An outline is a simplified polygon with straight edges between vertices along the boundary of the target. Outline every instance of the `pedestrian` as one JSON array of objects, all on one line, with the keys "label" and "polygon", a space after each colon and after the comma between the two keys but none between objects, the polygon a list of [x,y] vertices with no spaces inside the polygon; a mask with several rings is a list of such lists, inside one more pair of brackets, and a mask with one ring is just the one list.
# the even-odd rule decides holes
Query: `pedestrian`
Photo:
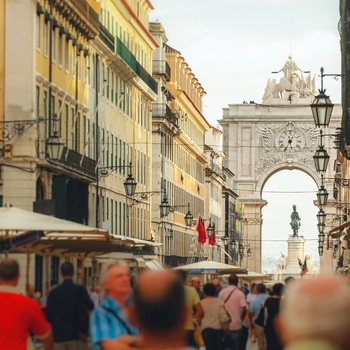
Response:
[{"label": "pedestrian", "polygon": [[87,349],[87,345],[89,317],[89,313],[93,308],[93,304],[85,287],[73,282],[74,270],[73,263],[66,261],[60,265],[61,276],[63,280],[61,284],[52,289],[48,295],[46,309],[47,317],[52,326],[55,348],[57,350],[83,350]]},{"label": "pedestrian", "polygon": [[263,283],[259,283],[256,287],[258,295],[255,299],[251,304],[250,309],[250,316],[252,320],[254,320],[256,334],[258,346],[258,350],[266,350],[266,340],[264,332],[264,324],[258,324],[257,319],[259,315],[262,305],[266,298],[266,287]]},{"label": "pedestrian", "polygon": [[43,345],[45,350],[53,350],[53,344],[51,328],[38,302],[31,298],[24,296],[18,292],[16,288],[18,284],[20,274],[18,261],[8,258],[0,261],[0,349],[5,350],[26,350],[32,332]]},{"label": "pedestrian", "polygon": [[222,341],[224,334],[223,330],[220,323],[219,317],[219,313],[220,307],[225,307],[223,301],[219,298],[215,298],[216,288],[212,283],[208,283],[203,286],[204,299],[200,301],[203,309],[204,315],[201,322],[201,326],[202,334],[205,345],[206,350],[218,350],[222,349]]},{"label": "pedestrian", "polygon": [[92,293],[91,293],[90,297],[94,304],[94,308],[95,308],[99,307],[101,300],[101,287],[98,285],[97,285]]},{"label": "pedestrian", "polygon": [[275,283],[272,288],[273,295],[265,300],[264,306],[265,308],[265,322],[264,331],[266,339],[266,350],[282,350],[283,348],[277,335],[275,328],[275,323],[276,317],[279,313],[280,304],[281,298],[283,291],[284,285],[281,283]]},{"label": "pedestrian", "polygon": [[30,284],[28,286],[27,292],[27,296],[31,298],[39,303],[40,306],[41,304],[40,297],[37,296],[37,293],[39,292],[35,292],[35,288],[34,285]]},{"label": "pedestrian", "polygon": [[203,292],[200,287],[201,281],[199,277],[192,277],[191,279],[192,285],[196,290],[199,296],[200,300],[202,300],[204,296],[203,293]]},{"label": "pedestrian", "polygon": [[218,297],[219,295],[219,294],[223,288],[222,289],[221,281],[217,278],[215,278],[210,282],[215,286],[216,290],[215,297]]},{"label": "pedestrian", "polygon": [[281,300],[280,312],[276,320],[277,332],[285,349],[292,350],[297,350],[301,349],[306,350],[346,350],[350,349],[350,286],[337,277],[331,276],[320,276],[315,278],[307,280],[296,280],[285,289],[284,296]]},{"label": "pedestrian", "polygon": [[138,333],[135,326],[131,324],[129,316],[130,307],[127,303],[128,297],[131,291],[131,284],[128,269],[122,261],[116,261],[104,266],[101,272],[100,283],[107,296],[98,308],[94,309],[91,315],[90,326],[90,334],[92,346],[94,350],[100,349],[101,350],[118,349],[118,344],[117,339],[122,335],[135,335]]},{"label": "pedestrian", "polygon": [[184,286],[185,294],[185,299],[187,306],[187,316],[185,325],[185,329],[187,334],[187,345],[197,348],[198,347],[196,342],[194,336],[195,327],[199,327],[203,316],[203,311],[197,291],[192,287],[186,285],[186,272],[182,270],[176,270],[176,273],[181,282]]},{"label": "pedestrian", "polygon": [[[258,294],[256,289],[257,283],[252,283],[251,286],[251,290],[249,294],[248,292],[247,299],[248,308],[250,308],[250,306],[252,302],[257,296]],[[254,320],[252,319],[250,319],[250,338],[252,342],[252,343],[256,343],[256,334]]]},{"label": "pedestrian", "polygon": [[247,311],[246,306],[247,306],[245,296],[243,292],[238,288],[238,279],[237,275],[231,274],[228,278],[229,285],[225,288],[219,293],[219,297],[225,304],[225,306],[231,317],[231,322],[227,334],[229,337],[229,346],[231,350],[235,350],[239,348],[241,334],[242,330],[242,321],[243,321]]},{"label": "pedestrian", "polygon": [[135,342],[135,337],[125,336],[119,337],[118,345],[115,349],[132,350],[136,347],[141,349],[174,350],[192,350],[187,345],[187,337],[185,327],[188,312],[187,308],[185,290],[183,283],[173,272],[167,271],[152,271],[148,270],[140,276],[135,286],[134,295],[134,306],[131,310],[131,315],[141,333]]}]

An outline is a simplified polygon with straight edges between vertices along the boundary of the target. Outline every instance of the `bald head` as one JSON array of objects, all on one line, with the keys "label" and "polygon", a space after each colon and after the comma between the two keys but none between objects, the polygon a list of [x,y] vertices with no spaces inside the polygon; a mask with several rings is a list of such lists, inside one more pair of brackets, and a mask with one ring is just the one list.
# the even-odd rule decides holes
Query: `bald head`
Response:
[{"label": "bald head", "polygon": [[185,303],[185,295],[183,285],[175,274],[169,271],[148,271],[141,275],[135,288],[134,294],[135,312],[140,324],[141,328],[149,332],[165,332],[173,330],[183,326]]},{"label": "bald head", "polygon": [[325,340],[332,344],[340,346],[345,349],[350,339],[349,335],[350,323],[350,287],[338,279],[331,276],[321,276],[314,279],[306,280],[296,280],[286,288],[285,296],[281,303],[281,308],[279,320],[280,331],[284,345],[289,345],[296,341],[307,339],[318,339]]}]

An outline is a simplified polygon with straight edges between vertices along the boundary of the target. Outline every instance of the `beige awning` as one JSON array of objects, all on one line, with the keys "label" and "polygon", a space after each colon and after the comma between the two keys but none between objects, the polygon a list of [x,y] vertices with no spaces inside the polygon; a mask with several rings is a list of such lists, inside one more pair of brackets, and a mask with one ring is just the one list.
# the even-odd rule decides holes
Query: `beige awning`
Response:
[{"label": "beige awning", "polygon": [[146,267],[150,269],[150,270],[157,271],[163,271],[164,269],[164,267],[155,260],[149,260],[151,261],[146,261]]},{"label": "beige awning", "polygon": [[0,210],[0,238],[5,238],[30,231],[42,231],[46,237],[51,237],[54,239],[62,237],[62,234],[82,234],[79,238],[88,237],[84,235],[94,235],[94,239],[100,239],[104,240],[108,235],[108,231],[85,225],[57,218],[49,215],[45,215],[14,207],[2,207]]},{"label": "beige awning", "polygon": [[0,251],[4,251],[33,253],[45,256],[53,256],[86,258],[112,252],[129,252],[132,250],[148,250],[163,245],[152,241],[138,239],[130,237],[110,234],[108,231],[69,221],[13,207],[4,207],[0,209]]},{"label": "beige awning", "polygon": [[247,270],[241,267],[236,266],[222,263],[214,261],[201,261],[201,262],[175,267],[174,269],[184,270],[191,274],[220,274],[237,273],[246,274]]},{"label": "beige awning", "polygon": [[272,280],[272,278],[270,276],[256,272],[252,271],[248,271],[248,273],[246,274],[237,274],[237,276],[241,279],[251,281],[263,281]]}]

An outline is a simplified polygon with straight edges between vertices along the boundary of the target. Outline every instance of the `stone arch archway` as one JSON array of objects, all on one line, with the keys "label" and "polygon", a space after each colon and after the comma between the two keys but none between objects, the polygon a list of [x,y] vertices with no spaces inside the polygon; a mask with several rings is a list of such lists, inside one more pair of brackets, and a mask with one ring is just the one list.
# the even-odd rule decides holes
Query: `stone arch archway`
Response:
[{"label": "stone arch archway", "polygon": [[[262,209],[267,203],[262,197],[262,190],[268,179],[274,174],[283,169],[296,169],[305,172],[314,180],[316,184],[320,186],[320,178],[314,167],[313,155],[318,147],[319,143],[319,130],[315,128],[310,107],[310,100],[306,98],[297,98],[290,100],[283,98],[276,99],[272,98],[269,105],[265,104],[233,104],[224,109],[222,118],[219,122],[223,129],[223,150],[228,154],[223,164],[235,174],[235,186],[234,190],[238,195],[243,207],[243,224],[242,240],[253,240],[256,245],[251,257],[245,261],[245,266],[251,270],[261,272],[261,257]],[[333,165],[336,158],[336,151],[333,147],[333,140],[325,136],[324,145],[331,157],[325,177],[332,178],[334,169]],[[341,105],[335,105],[330,126],[327,130],[327,134],[334,134],[341,121]],[[330,193],[333,185],[329,181],[326,185]]]},{"label": "stone arch archway", "polygon": [[321,180],[316,170],[299,163],[295,162],[291,167],[291,164],[287,162],[282,162],[284,163],[277,164],[268,171],[262,176],[258,179],[256,186],[256,191],[260,193],[260,197],[261,196],[265,185],[270,178],[275,174],[282,170],[299,170],[305,173],[311,177],[314,181],[319,188],[320,184],[321,184]]}]

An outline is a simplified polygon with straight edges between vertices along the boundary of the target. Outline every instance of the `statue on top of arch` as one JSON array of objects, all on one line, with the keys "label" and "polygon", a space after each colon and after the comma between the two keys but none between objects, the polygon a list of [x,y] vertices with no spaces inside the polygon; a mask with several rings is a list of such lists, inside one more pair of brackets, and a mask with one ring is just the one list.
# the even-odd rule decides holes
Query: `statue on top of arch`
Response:
[{"label": "statue on top of arch", "polygon": [[272,73],[278,73],[283,72],[284,76],[280,78],[279,82],[277,83],[275,78],[269,78],[267,83],[263,97],[262,96],[263,103],[271,103],[275,99],[287,99],[291,103],[297,98],[306,98],[313,99],[314,96],[317,95],[315,87],[315,75],[312,79],[310,71],[306,73],[309,75],[305,78],[303,74],[305,72],[299,68],[295,61],[292,60],[292,56],[289,56],[283,67],[277,72]]}]

